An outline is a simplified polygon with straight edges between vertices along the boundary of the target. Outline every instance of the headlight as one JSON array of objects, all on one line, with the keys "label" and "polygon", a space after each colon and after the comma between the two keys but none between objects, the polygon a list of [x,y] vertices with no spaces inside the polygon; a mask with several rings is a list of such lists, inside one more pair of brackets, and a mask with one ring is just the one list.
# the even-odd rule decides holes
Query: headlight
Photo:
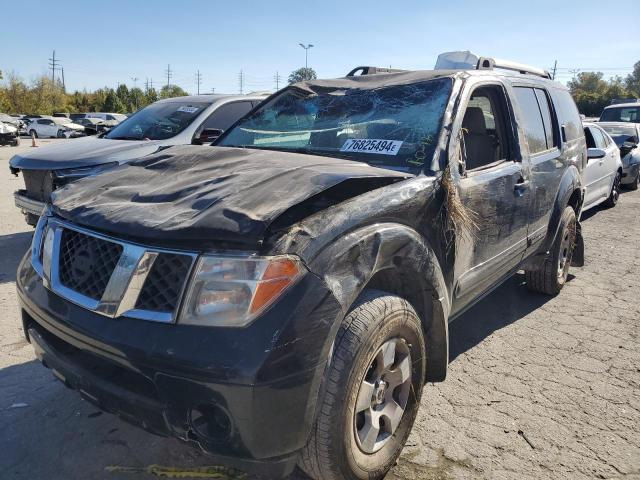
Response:
[{"label": "headlight", "polygon": [[233,327],[242,327],[249,323],[277,299],[303,275],[305,269],[300,260],[292,256],[254,257],[213,256],[206,255],[199,257],[178,323],[186,324]]},{"label": "headlight", "polygon": [[75,168],[53,171],[52,173],[54,180],[59,180],[58,184],[66,183],[66,181],[73,180],[89,176],[98,174],[106,170],[114,167],[118,165],[118,162],[112,162],[88,167]]}]

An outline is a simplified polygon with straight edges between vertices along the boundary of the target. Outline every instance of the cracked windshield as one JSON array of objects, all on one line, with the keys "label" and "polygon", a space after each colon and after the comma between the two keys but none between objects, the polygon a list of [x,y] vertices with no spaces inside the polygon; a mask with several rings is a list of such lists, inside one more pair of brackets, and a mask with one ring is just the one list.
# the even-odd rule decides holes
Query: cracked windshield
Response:
[{"label": "cracked windshield", "polygon": [[334,156],[365,162],[371,165],[405,172],[418,173],[423,169],[425,163],[429,164],[434,151],[443,115],[451,90],[451,79],[436,79],[409,85],[399,85],[374,89],[344,89],[317,92],[297,87],[289,88],[242,121],[221,140],[217,145],[265,149]]}]

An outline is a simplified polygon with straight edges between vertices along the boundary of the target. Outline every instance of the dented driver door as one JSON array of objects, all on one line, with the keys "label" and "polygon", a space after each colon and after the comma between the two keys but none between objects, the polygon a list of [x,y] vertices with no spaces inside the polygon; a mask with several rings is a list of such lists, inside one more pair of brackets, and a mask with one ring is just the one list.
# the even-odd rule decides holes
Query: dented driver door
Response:
[{"label": "dented driver door", "polygon": [[460,198],[470,220],[465,232],[461,237],[455,266],[457,281],[454,287],[452,313],[462,310],[474,300],[498,284],[519,265],[527,245],[527,236],[531,199],[528,163],[522,163],[519,148],[514,140],[515,124],[504,86],[497,84],[481,84],[472,89],[465,106],[461,113],[462,119],[456,134],[456,125],[454,121],[454,130],[461,154],[459,189]]}]

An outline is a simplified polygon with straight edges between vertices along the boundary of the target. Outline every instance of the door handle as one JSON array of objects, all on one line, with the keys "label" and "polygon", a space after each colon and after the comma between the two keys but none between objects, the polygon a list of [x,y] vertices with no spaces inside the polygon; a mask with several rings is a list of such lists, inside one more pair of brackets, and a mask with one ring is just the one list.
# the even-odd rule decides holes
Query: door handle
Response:
[{"label": "door handle", "polygon": [[525,190],[529,187],[530,183],[530,181],[525,179],[521,176],[518,180],[514,186],[514,192],[517,196],[521,196],[523,195]]}]

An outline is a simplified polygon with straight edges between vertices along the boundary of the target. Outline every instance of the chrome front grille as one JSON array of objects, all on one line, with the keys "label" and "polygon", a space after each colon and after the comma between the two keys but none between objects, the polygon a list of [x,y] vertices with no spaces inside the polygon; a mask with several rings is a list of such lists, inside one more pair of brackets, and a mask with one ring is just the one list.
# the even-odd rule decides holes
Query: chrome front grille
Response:
[{"label": "chrome front grille", "polygon": [[100,300],[114,271],[123,250],[121,245],[68,229],[63,229],[60,247],[59,270],[60,280],[63,285],[95,300]]},{"label": "chrome front grille", "polygon": [[45,215],[40,220],[36,229],[32,247],[32,263],[34,268],[43,278],[44,285],[62,297],[89,310],[111,317],[125,316],[153,321],[170,322],[175,320],[180,304],[180,300],[197,254],[160,249],[134,244],[102,235]]}]

